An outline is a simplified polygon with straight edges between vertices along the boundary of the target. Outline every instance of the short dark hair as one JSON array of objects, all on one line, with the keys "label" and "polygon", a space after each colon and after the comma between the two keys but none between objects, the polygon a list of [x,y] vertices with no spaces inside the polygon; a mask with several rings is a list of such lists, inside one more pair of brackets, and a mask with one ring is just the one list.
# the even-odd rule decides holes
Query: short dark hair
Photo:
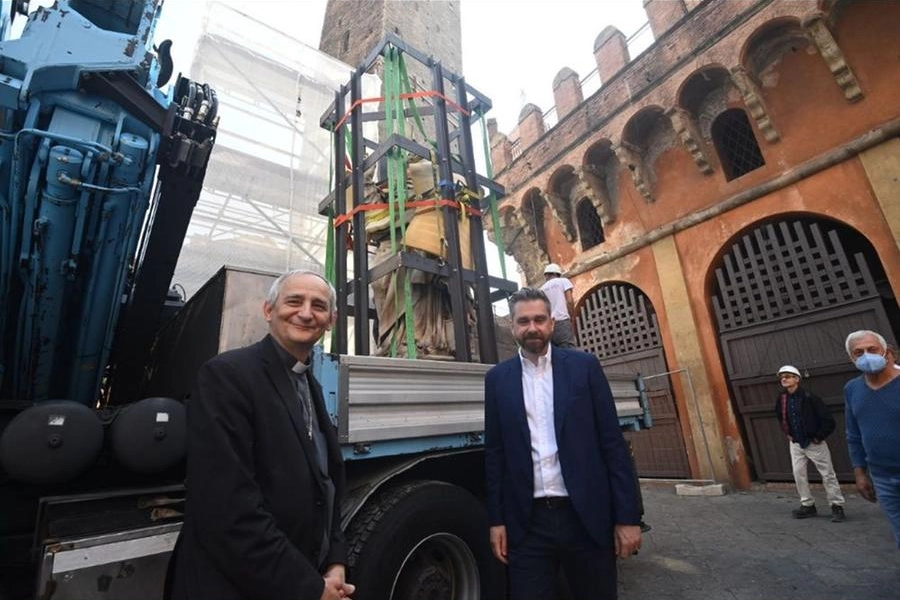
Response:
[{"label": "short dark hair", "polygon": [[543,291],[537,288],[524,287],[510,295],[508,299],[510,314],[514,315],[515,311],[515,307],[518,302],[540,300],[544,302],[547,308],[548,312],[551,312],[551,307],[549,299]]}]

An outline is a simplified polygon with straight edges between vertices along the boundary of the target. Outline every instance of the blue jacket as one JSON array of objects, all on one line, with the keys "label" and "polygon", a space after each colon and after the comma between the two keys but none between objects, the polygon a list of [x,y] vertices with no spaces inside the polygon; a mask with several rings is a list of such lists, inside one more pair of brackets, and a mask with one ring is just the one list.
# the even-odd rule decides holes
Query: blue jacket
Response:
[{"label": "blue jacket", "polygon": [[[573,505],[591,538],[604,547],[613,543],[614,524],[638,525],[640,520],[632,460],[618,422],[611,390],[597,358],[592,354],[553,346],[551,355],[553,375],[555,429],[562,475]],[[518,355],[495,366],[487,373],[485,381],[485,450],[488,510],[491,526],[506,525],[509,544],[514,547],[523,540],[527,531],[534,493],[531,443],[524,402],[521,359]]]}]

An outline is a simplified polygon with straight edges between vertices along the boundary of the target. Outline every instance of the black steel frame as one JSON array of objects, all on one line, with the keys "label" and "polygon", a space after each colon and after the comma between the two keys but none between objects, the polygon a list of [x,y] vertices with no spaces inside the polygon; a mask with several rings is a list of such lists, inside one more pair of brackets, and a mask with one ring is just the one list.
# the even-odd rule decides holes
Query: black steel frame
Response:
[{"label": "black steel frame", "polygon": [[[454,198],[453,173],[463,175],[468,189],[477,190],[485,188],[500,198],[504,195],[503,187],[476,172],[471,131],[471,114],[476,111],[485,112],[491,108],[490,100],[465,82],[464,78],[444,69],[439,61],[416,50],[393,34],[388,34],[353,72],[349,82],[336,91],[334,103],[320,120],[321,126],[332,131],[334,140],[335,180],[334,191],[319,204],[319,211],[326,215],[333,205],[335,216],[347,213],[347,189],[350,184],[354,207],[364,204],[364,173],[397,146],[430,161],[433,151],[407,138],[394,133],[381,143],[364,138],[362,122],[384,120],[384,111],[364,113],[357,103],[362,99],[362,76],[375,67],[386,47],[393,46],[408,58],[423,64],[432,75],[432,89],[436,94],[433,107],[426,107],[420,114],[432,119],[437,146],[436,153],[441,198]],[[357,235],[352,248],[354,277],[348,281],[346,245],[350,224],[344,221],[336,229],[335,267],[338,315],[348,315],[351,295],[355,331],[355,354],[370,355],[368,332],[369,309],[367,299],[369,283],[400,268],[413,268],[447,278],[456,344],[455,360],[462,362],[472,362],[471,335],[465,315],[467,286],[474,290],[480,362],[495,363],[498,358],[491,303],[510,294],[519,287],[516,283],[488,275],[483,238],[481,204],[476,197],[472,201],[473,212],[465,216],[470,219],[470,248],[474,269],[465,269],[462,264],[457,209],[446,205],[441,207],[447,235],[448,259],[440,260],[401,250],[388,260],[372,269],[368,267],[368,251],[363,234]],[[451,127],[445,96],[445,81],[456,88],[455,102],[467,111],[459,111],[457,127]],[[337,353],[348,353],[348,328],[344,319],[339,319],[334,328]],[[344,159],[346,151],[345,130],[349,122],[352,170],[345,176]],[[365,232],[364,211],[357,211],[352,218],[353,232]],[[450,145],[457,142],[459,158],[452,156]],[[346,114],[346,106],[351,107],[351,115]],[[373,150],[368,157],[365,153],[367,148]]]}]

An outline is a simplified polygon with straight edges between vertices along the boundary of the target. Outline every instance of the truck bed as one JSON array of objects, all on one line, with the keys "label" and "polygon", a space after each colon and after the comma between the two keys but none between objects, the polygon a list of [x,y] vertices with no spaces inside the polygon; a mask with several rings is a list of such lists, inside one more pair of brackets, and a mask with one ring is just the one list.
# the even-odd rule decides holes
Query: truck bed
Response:
[{"label": "truck bed", "polygon": [[[325,394],[326,407],[337,426],[346,459],[354,459],[390,456],[433,450],[481,446],[483,430],[483,378],[492,365],[439,360],[395,358],[328,354],[316,349],[313,368]],[[177,317],[165,327],[156,345],[157,354],[150,360],[152,377],[146,395],[182,398],[188,394],[195,373],[204,362],[221,352],[259,341],[268,331],[261,312],[261,301],[275,276],[250,270],[224,267],[187,304]],[[623,375],[608,375],[622,428],[638,429],[651,426],[648,400],[640,378]]]},{"label": "truck bed", "polygon": [[[340,442],[347,444],[355,444],[466,433],[480,433],[483,429],[483,379],[491,365],[396,358],[322,355],[315,362],[316,373],[326,393],[326,402],[336,418]],[[609,375],[609,379],[620,423],[624,427],[637,429],[651,425],[647,398],[639,378],[622,375]]]}]

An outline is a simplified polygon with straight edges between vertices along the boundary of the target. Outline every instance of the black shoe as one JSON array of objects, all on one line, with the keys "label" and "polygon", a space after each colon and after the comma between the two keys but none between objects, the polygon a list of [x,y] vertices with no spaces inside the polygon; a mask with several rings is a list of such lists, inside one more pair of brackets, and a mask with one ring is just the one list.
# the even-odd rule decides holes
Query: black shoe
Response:
[{"label": "black shoe", "polygon": [[794,509],[792,512],[793,517],[797,519],[802,519],[814,517],[817,515],[817,510],[814,504],[809,506],[802,506],[798,509]]},{"label": "black shoe", "polygon": [[845,516],[844,511],[842,506],[835,504],[831,504],[831,510],[832,516],[831,521],[837,523],[845,521]]}]

